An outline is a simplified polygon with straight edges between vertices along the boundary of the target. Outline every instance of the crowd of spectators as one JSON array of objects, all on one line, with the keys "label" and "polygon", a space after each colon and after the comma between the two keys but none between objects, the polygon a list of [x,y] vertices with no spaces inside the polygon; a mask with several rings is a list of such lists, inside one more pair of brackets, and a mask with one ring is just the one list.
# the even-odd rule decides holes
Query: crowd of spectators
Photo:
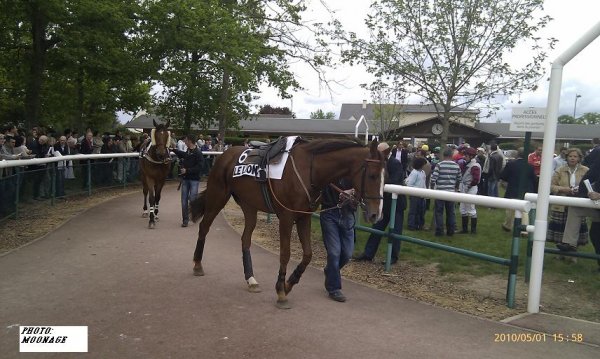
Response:
[{"label": "crowd of spectators", "polygon": [[[497,197],[501,195],[500,187],[504,188],[504,198],[523,199],[525,193],[536,193],[538,189],[542,151],[542,146],[534,146],[532,153],[525,153],[523,148],[513,151],[502,151],[495,142],[475,149],[466,143],[459,146],[451,145],[444,148],[437,147],[430,150],[427,144],[412,146],[401,142],[393,148],[394,158],[400,162],[406,179],[403,184],[408,186]],[[453,236],[456,232],[455,208],[459,208],[462,221],[462,230],[458,233],[473,235],[477,233],[477,211],[475,205],[463,203],[459,204],[449,201],[435,200],[433,222],[431,227],[426,226],[424,218],[425,211],[429,210],[429,202],[417,196],[410,196],[409,212],[407,217],[407,228],[411,230],[424,230],[435,229],[435,236]],[[600,173],[600,139],[594,139],[592,148],[585,154],[577,148],[560,148],[553,162],[553,172],[551,194],[565,196],[580,196],[580,182],[587,177],[589,167],[597,166]],[[597,217],[586,215],[592,219],[590,231],[584,215],[577,216],[577,224],[566,226],[569,211],[568,207],[552,205],[550,209],[549,223],[547,231],[547,242],[555,242],[560,251],[573,251],[588,242],[588,235],[594,245],[596,252],[600,253],[600,210]],[[515,213],[511,210],[506,210],[504,222],[499,227],[508,232],[512,232]],[[372,260],[377,246],[368,251],[354,257],[358,260]],[[522,220],[523,225],[529,223],[528,215],[524,212]],[[576,233],[564,233],[571,227],[576,229]],[[594,183],[600,183],[600,179],[590,179]],[[396,226],[402,229],[402,223],[396,222]],[[563,236],[567,237],[567,243],[563,240]]]},{"label": "crowd of spectators", "polygon": [[[43,201],[52,198],[64,198],[68,188],[88,189],[90,185],[99,186],[108,186],[118,183],[132,182],[137,180],[139,171],[138,161],[127,158],[86,160],[75,161],[67,160],[44,164],[34,164],[0,169],[0,219],[13,212],[17,194],[15,189],[19,188],[19,197],[23,200]],[[75,130],[65,129],[62,134],[42,128],[34,127],[27,133],[10,124],[1,129],[0,136],[0,160],[19,160],[36,158],[59,157],[78,154],[103,154],[141,152],[142,143],[149,143],[149,136],[146,132],[139,135],[123,134],[119,131],[101,133],[88,127],[82,134]],[[201,135],[198,140],[198,146],[204,151],[219,151],[225,148],[216,136],[214,140],[210,135],[205,138]],[[176,171],[174,167],[178,165],[177,157],[173,155],[171,179]],[[176,145],[176,141],[172,140],[172,148]],[[17,177],[17,170],[21,175]]]}]

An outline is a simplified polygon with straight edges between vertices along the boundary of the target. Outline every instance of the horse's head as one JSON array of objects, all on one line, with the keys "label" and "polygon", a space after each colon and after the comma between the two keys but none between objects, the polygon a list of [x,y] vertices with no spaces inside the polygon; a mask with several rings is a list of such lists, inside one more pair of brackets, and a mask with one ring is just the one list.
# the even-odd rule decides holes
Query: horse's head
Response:
[{"label": "horse's head", "polygon": [[151,136],[152,145],[155,147],[156,160],[163,161],[169,158],[169,152],[168,147],[170,143],[170,131],[167,130],[170,124],[170,120],[167,120],[166,124],[157,124],[153,118],[153,123],[156,129],[152,129]]},{"label": "horse's head", "polygon": [[361,170],[356,172],[353,176],[352,180],[357,194],[358,199],[364,212],[365,220],[372,223],[377,222],[382,216],[383,198],[384,178],[386,154],[389,153],[389,148],[378,150],[378,142],[373,140],[369,148],[369,153],[368,157],[364,159]]}]

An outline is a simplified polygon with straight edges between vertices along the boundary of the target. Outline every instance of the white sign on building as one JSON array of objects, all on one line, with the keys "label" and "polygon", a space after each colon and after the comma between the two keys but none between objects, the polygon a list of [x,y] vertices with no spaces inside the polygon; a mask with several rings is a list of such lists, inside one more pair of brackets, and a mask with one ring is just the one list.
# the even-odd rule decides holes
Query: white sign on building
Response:
[{"label": "white sign on building", "polygon": [[512,121],[509,126],[510,131],[525,132],[544,132],[544,128],[546,120],[546,108],[513,108],[512,113]]}]

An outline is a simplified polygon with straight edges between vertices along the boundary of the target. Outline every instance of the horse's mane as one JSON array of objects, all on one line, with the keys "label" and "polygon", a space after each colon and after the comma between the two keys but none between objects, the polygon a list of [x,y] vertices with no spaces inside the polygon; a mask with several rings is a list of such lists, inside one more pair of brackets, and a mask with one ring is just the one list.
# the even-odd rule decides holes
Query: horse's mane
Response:
[{"label": "horse's mane", "polygon": [[302,147],[306,150],[314,154],[318,154],[330,152],[344,149],[348,148],[361,147],[366,147],[356,139],[316,139],[310,141]]}]

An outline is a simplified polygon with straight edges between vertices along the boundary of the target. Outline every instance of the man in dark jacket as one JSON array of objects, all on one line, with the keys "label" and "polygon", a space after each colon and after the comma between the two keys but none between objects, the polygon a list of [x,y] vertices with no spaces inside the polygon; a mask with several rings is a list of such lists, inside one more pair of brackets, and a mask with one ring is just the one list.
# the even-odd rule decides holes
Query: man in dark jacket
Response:
[{"label": "man in dark jacket", "polygon": [[187,227],[189,220],[189,202],[195,199],[197,195],[200,181],[200,175],[204,166],[205,161],[201,151],[196,144],[196,135],[190,134],[184,137],[184,141],[187,147],[187,151],[183,151],[176,149],[173,150],[179,158],[183,159],[180,163],[181,191],[182,217],[182,227]]},{"label": "man in dark jacket", "polygon": [[[390,158],[387,159],[387,175],[385,183],[390,184],[402,185],[405,178],[405,171],[401,164],[397,159],[397,149],[393,149]],[[372,233],[369,237],[363,253],[356,257],[355,260],[360,261],[370,261],[374,258],[379,246],[382,235]],[[392,193],[384,192],[382,215],[382,219],[374,224],[372,228],[383,231],[387,226],[391,218]],[[398,195],[393,234],[402,234],[403,226],[404,211],[406,208],[406,197],[403,195]],[[395,264],[398,260],[400,248],[400,240],[392,240],[392,254],[391,263]],[[387,143],[381,143],[377,148],[381,151],[385,151]]]},{"label": "man in dark jacket", "polygon": [[[534,172],[533,166],[530,165],[524,157],[524,151],[523,147],[518,149],[517,159],[508,162],[500,175],[499,179],[507,183],[506,187],[505,198],[516,199],[523,199],[526,192],[533,192],[537,177]],[[505,220],[501,227],[506,231],[512,231],[514,220],[514,210],[508,210],[507,208]],[[528,219],[524,214],[523,219],[523,223],[527,225]],[[520,189],[519,182],[522,177],[522,186]]]}]

